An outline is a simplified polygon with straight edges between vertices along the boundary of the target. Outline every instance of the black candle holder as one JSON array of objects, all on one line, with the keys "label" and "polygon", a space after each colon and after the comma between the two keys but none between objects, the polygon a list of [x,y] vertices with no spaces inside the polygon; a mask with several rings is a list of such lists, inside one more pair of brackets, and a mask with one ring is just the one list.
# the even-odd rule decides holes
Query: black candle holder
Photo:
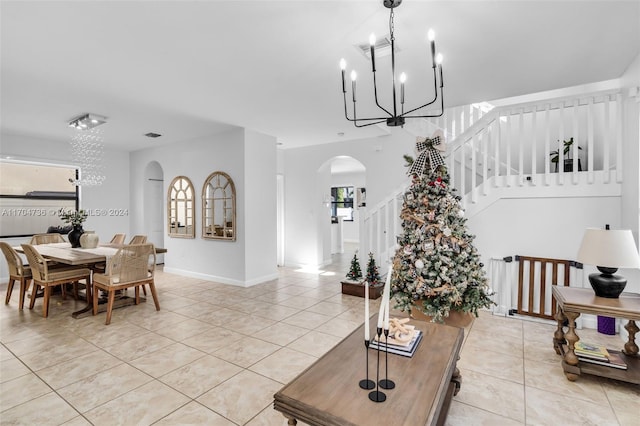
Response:
[{"label": "black candle holder", "polygon": [[369,352],[370,340],[365,340],[366,356],[366,379],[360,380],[359,384],[360,388],[367,390],[372,390],[375,386],[375,382],[369,379],[368,371],[369,369],[369,365],[368,358]]},{"label": "black candle holder", "polygon": [[379,385],[381,388],[389,390],[395,388],[395,382],[388,379],[388,340],[389,330],[387,327],[384,331],[385,337],[385,379],[380,380]]},{"label": "black candle holder", "polygon": [[[386,400],[386,396],[383,392],[379,391],[379,379],[380,355],[380,351],[378,348],[377,355],[377,361],[376,384],[376,390],[369,393],[369,400],[376,402],[383,402]],[[382,332],[382,328],[378,327],[377,329],[378,343],[379,348],[379,343],[381,339]]]}]

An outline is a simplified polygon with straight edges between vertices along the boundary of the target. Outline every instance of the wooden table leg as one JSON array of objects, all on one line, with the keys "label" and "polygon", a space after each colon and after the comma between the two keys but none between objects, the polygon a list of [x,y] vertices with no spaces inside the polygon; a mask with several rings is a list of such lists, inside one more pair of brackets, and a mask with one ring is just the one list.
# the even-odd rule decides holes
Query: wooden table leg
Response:
[{"label": "wooden table leg", "polygon": [[562,347],[566,342],[564,331],[564,323],[567,319],[562,310],[558,308],[555,314],[555,318],[557,322],[557,328],[554,334],[553,341],[553,345],[555,350],[558,355],[563,355],[563,349]]},{"label": "wooden table leg", "polygon": [[638,354],[639,350],[638,346],[635,342],[635,336],[640,330],[636,324],[634,320],[629,320],[625,328],[628,332],[629,336],[627,341],[624,346],[623,352],[627,355],[634,355]]},{"label": "wooden table leg", "polygon": [[[575,328],[576,326],[575,321],[580,314],[581,313],[570,312],[564,313],[569,320],[568,331],[565,336],[568,343],[568,349],[564,356],[564,362],[571,366],[576,366],[579,360],[575,354],[574,349],[574,345],[579,339],[578,335],[575,332]],[[565,370],[565,374],[568,380],[575,381],[578,377],[576,374],[567,372]]]},{"label": "wooden table leg", "polygon": [[289,415],[285,414],[283,415],[288,419],[288,423],[286,424],[293,426],[297,425],[297,420],[293,417]]}]

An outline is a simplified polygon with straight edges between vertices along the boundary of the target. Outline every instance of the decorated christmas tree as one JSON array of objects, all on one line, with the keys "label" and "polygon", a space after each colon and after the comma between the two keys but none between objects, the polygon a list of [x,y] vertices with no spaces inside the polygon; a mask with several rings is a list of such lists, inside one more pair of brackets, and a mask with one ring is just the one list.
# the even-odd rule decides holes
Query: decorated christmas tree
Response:
[{"label": "decorated christmas tree", "polygon": [[351,262],[351,266],[349,271],[346,275],[346,278],[353,281],[358,281],[363,277],[362,274],[361,268],[357,256],[357,251],[356,251]]},{"label": "decorated christmas tree", "polygon": [[408,311],[419,309],[439,323],[453,310],[477,314],[478,308],[489,307],[493,304],[490,298],[491,294],[478,252],[472,243],[474,236],[469,234],[465,226],[466,220],[455,189],[449,186],[449,176],[439,151],[443,150],[442,135],[431,138],[417,138],[418,157],[414,161],[412,157],[405,156],[412,181],[404,196],[403,207],[401,211],[402,233],[398,237],[398,248],[394,258],[391,290],[396,302],[396,308]]},{"label": "decorated christmas tree", "polygon": [[367,266],[367,271],[365,280],[369,283],[370,286],[377,286],[380,282],[380,275],[372,253],[369,253],[369,258]]}]

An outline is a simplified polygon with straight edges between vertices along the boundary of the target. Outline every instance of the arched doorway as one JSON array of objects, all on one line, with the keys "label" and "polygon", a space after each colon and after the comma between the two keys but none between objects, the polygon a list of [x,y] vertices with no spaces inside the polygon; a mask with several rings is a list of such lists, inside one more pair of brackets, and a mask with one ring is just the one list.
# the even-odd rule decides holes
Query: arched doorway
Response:
[{"label": "arched doorway", "polygon": [[[152,161],[146,166],[144,174],[143,192],[144,200],[143,204],[144,220],[143,224],[144,228],[144,233],[148,236],[148,241],[159,247],[164,247],[164,213],[165,209],[164,196],[164,175],[163,170],[158,162]],[[163,255],[158,255],[157,260],[158,264],[164,263]]]},{"label": "arched doorway", "polygon": [[[328,213],[319,215],[323,223],[319,224],[319,231],[322,236],[324,259],[329,255],[345,253],[345,244],[350,252],[357,247],[360,240],[360,232],[359,209],[364,206],[364,194],[366,194],[366,167],[358,160],[350,156],[336,156],[325,162],[318,170],[318,183],[324,202],[323,207]],[[327,219],[329,223],[324,223]]]}]

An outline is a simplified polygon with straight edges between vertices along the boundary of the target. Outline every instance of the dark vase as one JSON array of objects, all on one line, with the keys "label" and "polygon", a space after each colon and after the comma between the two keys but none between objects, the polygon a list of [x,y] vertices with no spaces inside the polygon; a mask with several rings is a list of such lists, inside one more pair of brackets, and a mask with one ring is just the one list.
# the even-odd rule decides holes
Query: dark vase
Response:
[{"label": "dark vase", "polygon": [[80,243],[80,238],[84,231],[82,227],[82,225],[74,225],[72,230],[70,231],[68,235],[68,239],[71,244],[72,248],[78,248],[81,246]]}]

